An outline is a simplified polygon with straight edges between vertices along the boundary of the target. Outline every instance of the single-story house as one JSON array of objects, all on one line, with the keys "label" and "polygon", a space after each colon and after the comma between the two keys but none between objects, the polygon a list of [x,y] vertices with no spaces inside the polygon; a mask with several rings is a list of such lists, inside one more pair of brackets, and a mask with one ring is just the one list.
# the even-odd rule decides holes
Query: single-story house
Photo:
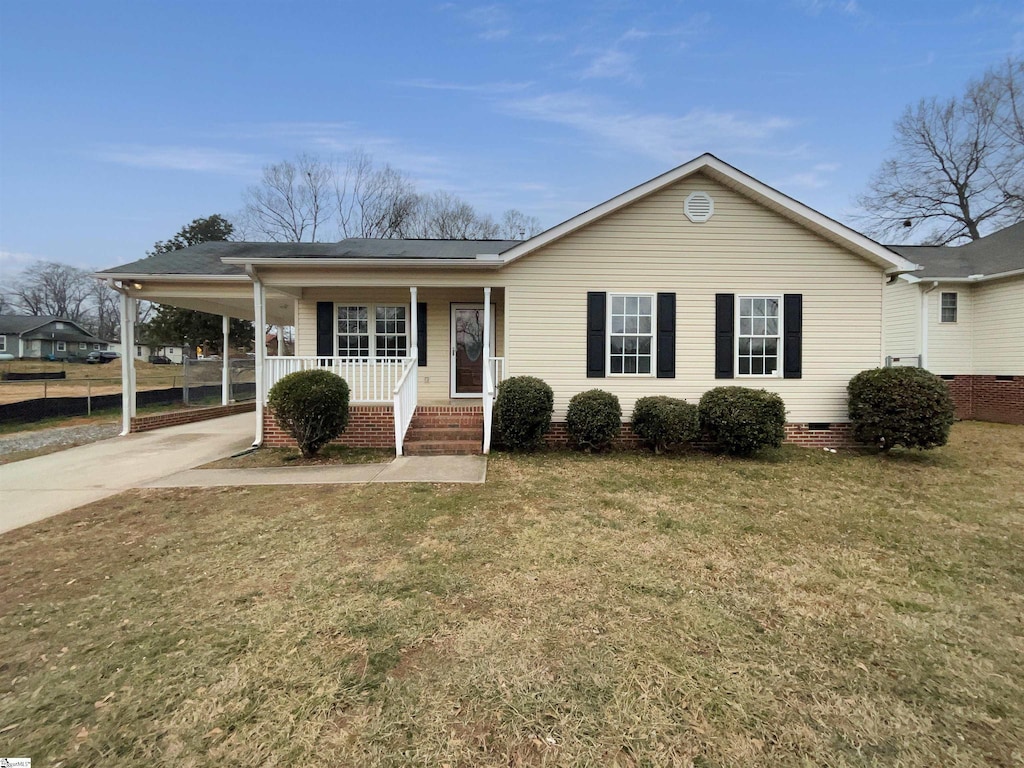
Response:
[{"label": "single-story house", "polygon": [[23,359],[67,360],[86,357],[91,351],[104,351],[110,347],[110,343],[95,336],[78,323],[63,317],[41,316],[0,315],[0,353],[7,353]]},{"label": "single-story house", "polygon": [[510,375],[532,375],[548,381],[555,394],[552,440],[563,438],[568,399],[585,389],[602,388],[619,396],[627,424],[637,397],[662,394],[695,401],[711,387],[736,384],[780,393],[788,409],[787,439],[811,445],[843,445],[849,438],[845,385],[855,373],[884,364],[882,305],[886,281],[917,269],[917,263],[793,199],[707,153],[526,240],[346,240],[335,243],[210,242],[126,264],[97,274],[120,290],[129,334],[136,301],[142,299],[254,320],[258,330],[271,323],[295,328],[295,356],[268,357],[257,343],[257,443],[279,444],[286,439],[263,408],[267,391],[283,374],[317,366],[342,374],[352,389],[351,421],[342,441],[357,445],[396,445],[398,452],[449,449],[437,443],[439,429],[461,430],[454,442],[488,450],[494,386]]},{"label": "single-story house", "polygon": [[959,417],[1024,424],[1024,236],[1024,221],[961,246],[888,246],[892,250],[922,266],[922,270],[898,276],[884,289],[885,350],[889,363],[919,365],[948,380]]}]

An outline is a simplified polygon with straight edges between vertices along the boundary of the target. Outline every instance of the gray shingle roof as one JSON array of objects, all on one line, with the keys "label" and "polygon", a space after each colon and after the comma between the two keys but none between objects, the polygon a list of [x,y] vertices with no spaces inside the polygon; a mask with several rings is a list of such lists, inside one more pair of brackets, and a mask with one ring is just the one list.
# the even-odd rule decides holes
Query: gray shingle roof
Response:
[{"label": "gray shingle roof", "polygon": [[268,243],[246,242],[209,242],[143,259],[97,273],[114,276],[121,274],[244,275],[241,266],[223,263],[220,259],[323,259],[327,260],[366,259],[392,260],[397,259],[443,259],[460,260],[473,259],[479,254],[497,254],[516,245],[521,241],[513,240],[456,240],[351,238],[335,243]]},{"label": "gray shingle roof", "polygon": [[0,315],[0,334],[21,334],[55,321],[72,323],[68,318],[49,316]]},{"label": "gray shingle roof", "polygon": [[968,277],[974,275],[991,275],[1024,269],[1024,222],[1020,222],[984,237],[961,246],[919,246],[891,245],[887,247],[908,259],[921,265],[925,268],[912,274],[924,278],[947,277]]}]

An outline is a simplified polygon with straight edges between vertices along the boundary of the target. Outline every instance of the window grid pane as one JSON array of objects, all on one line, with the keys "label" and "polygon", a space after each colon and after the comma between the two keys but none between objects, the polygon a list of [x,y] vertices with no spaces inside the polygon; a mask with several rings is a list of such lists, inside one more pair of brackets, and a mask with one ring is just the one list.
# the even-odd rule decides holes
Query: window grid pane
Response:
[{"label": "window grid pane", "polygon": [[407,353],[407,327],[406,308],[402,306],[378,306],[375,311],[376,329],[376,357],[405,357]]},{"label": "window grid pane", "polygon": [[953,323],[957,322],[957,312],[958,296],[956,292],[950,293],[942,293],[940,301],[941,313],[940,321],[946,323]]},{"label": "window grid pane", "polygon": [[367,306],[338,306],[337,310],[338,318],[338,356],[364,358],[370,356],[370,338],[369,333],[368,310]]},{"label": "window grid pane", "polygon": [[779,350],[780,307],[778,298],[764,297],[746,297],[739,300],[739,328],[737,350],[738,364],[737,368],[740,375],[777,375]]},{"label": "window grid pane", "polygon": [[649,375],[652,370],[653,331],[654,326],[652,297],[648,296],[630,295],[612,295],[611,300],[611,308],[609,342],[610,357],[609,368],[611,374],[626,374]]}]

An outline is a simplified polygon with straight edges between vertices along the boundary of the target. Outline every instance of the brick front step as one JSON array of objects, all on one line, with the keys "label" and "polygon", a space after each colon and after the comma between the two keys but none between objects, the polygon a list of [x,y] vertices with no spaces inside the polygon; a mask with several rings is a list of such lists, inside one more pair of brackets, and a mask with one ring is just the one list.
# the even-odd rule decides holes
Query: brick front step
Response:
[{"label": "brick front step", "polygon": [[482,442],[477,440],[444,440],[442,441],[424,441],[411,443],[407,442],[403,445],[403,452],[407,455],[417,456],[430,455],[474,455],[482,453]]},{"label": "brick front step", "polygon": [[468,441],[475,440],[482,443],[483,435],[483,429],[481,424],[470,428],[422,428],[410,427],[406,436],[406,442],[432,442],[449,440],[460,441]]}]

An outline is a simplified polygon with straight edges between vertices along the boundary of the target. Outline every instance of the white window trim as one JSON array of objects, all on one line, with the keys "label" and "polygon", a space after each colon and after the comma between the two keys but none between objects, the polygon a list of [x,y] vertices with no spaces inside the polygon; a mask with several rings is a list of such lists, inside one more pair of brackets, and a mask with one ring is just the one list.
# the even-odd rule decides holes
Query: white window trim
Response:
[{"label": "white window trim", "polygon": [[[620,291],[614,292],[608,291],[606,293],[605,370],[608,378],[652,378],[656,376],[657,366],[657,294],[653,292],[637,291]],[[611,366],[611,357],[612,315],[613,297],[649,297],[651,301],[651,369],[649,373],[612,373]],[[647,334],[613,334],[616,335],[625,335],[642,336]]]},{"label": "white window trim", "polygon": [[[944,324],[953,325],[958,323],[959,315],[959,291],[941,291],[939,294],[938,311],[939,309],[939,320],[940,324]],[[943,319],[943,307],[942,298],[946,295],[951,295],[955,297],[955,306],[953,307],[956,319],[950,321]]]},{"label": "white window trim", "polygon": [[[782,294],[759,293],[761,294],[735,294],[734,301],[734,347],[733,354],[734,374],[735,378],[766,379],[783,378],[783,369],[784,311]],[[755,374],[740,374],[739,354],[741,303],[742,299],[777,299],[779,312],[778,321],[777,367],[775,373]]]},{"label": "white window trim", "polygon": [[92,348],[95,350],[99,350],[101,349],[101,345],[98,343],[93,343]]},{"label": "white window trim", "polygon": [[55,341],[55,352],[67,352],[67,346],[66,342],[62,341]]},{"label": "white window trim", "polygon": [[79,345],[79,350],[86,350],[88,347],[88,343],[86,342],[80,342]]},{"label": "white window trim", "polygon": [[[408,358],[413,345],[410,339],[411,321],[410,313],[411,309],[408,304],[389,302],[372,303],[368,302],[352,302],[341,301],[334,302],[333,319],[334,326],[333,337],[333,343],[334,357],[340,357],[338,339],[340,334],[338,330],[338,307],[365,307],[367,311],[367,316],[369,343],[369,355],[365,357],[348,357],[343,359],[358,360],[372,362],[380,360],[399,360]],[[376,310],[381,307],[403,307],[406,311],[406,355],[402,357],[377,357],[376,352]]]},{"label": "white window trim", "polygon": [[0,333],[0,353],[6,352],[6,336]]}]

